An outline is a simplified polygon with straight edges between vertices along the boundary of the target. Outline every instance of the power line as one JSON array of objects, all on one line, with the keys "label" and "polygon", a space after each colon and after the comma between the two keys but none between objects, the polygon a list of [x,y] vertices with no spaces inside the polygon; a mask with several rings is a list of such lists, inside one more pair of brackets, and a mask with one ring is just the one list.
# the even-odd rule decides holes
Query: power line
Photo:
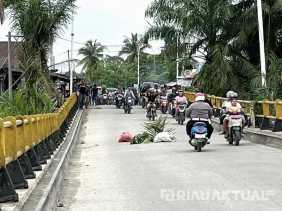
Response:
[{"label": "power line", "polygon": [[[109,47],[121,47],[124,45],[113,44],[115,45],[104,45],[102,46]],[[71,42],[71,40],[64,38],[60,36],[58,36],[56,37],[67,42]],[[74,41],[75,44],[81,45],[85,45],[86,44],[82,42]]]}]

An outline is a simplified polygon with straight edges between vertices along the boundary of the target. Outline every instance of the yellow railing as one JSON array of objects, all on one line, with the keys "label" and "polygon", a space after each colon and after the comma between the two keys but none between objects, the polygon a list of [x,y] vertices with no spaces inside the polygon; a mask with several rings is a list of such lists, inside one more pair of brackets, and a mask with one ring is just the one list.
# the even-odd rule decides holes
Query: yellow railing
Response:
[{"label": "yellow railing", "polygon": [[[261,101],[250,101],[238,100],[241,104],[243,108],[245,113],[249,116],[252,121],[253,125],[256,126],[256,120],[260,118],[265,119],[274,119],[277,121],[282,120],[282,102],[281,100],[273,101],[267,101],[269,100]],[[227,100],[227,98],[219,97],[211,95],[208,95],[207,98],[212,104],[215,109],[220,109],[222,106],[223,102]],[[194,102],[195,97],[195,93],[191,92],[185,92],[185,94],[187,98],[190,102]]]},{"label": "yellow railing", "polygon": [[72,95],[63,105],[63,106],[53,113],[33,115],[26,116],[8,117],[4,119],[0,119],[0,167],[4,167],[21,156],[21,155],[40,143],[48,137],[58,131],[63,123],[67,117],[69,113],[76,103],[77,99],[76,95]]}]

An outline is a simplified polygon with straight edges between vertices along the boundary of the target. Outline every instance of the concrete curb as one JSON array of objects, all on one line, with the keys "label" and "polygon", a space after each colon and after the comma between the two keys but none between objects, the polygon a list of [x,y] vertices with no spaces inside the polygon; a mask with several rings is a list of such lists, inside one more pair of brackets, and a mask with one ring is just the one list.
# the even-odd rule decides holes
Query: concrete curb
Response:
[{"label": "concrete curb", "polygon": [[64,176],[64,171],[66,168],[68,164],[69,159],[72,153],[73,149],[76,144],[78,139],[77,138],[81,128],[81,124],[83,115],[83,111],[79,111],[76,118],[75,118],[73,127],[71,127],[70,131],[72,131],[68,136],[66,142],[67,143],[68,143],[66,150],[65,150],[63,155],[47,187],[35,209],[35,211],[55,210],[57,206],[58,191],[56,190],[60,190]]},{"label": "concrete curb", "polygon": [[[18,211],[22,210],[25,205],[36,188],[42,179],[48,172],[50,167],[56,158],[58,153],[61,151],[64,144],[67,140],[68,136],[64,138],[63,144],[60,145],[53,153],[54,153],[51,158],[52,159],[47,160],[47,164],[43,165],[42,166],[42,171],[38,171],[34,172],[36,174],[36,178],[31,180],[27,180],[29,187],[28,189],[22,189],[16,190],[19,196],[19,202],[15,203],[6,203],[0,204],[0,211]],[[77,112],[76,116],[75,114],[74,120],[71,124],[71,128],[73,128],[75,121],[78,117],[79,116],[79,112]]]},{"label": "concrete curb", "polygon": [[60,188],[63,178],[65,168],[66,168],[73,149],[76,144],[77,140],[80,130],[83,116],[84,112],[82,111],[78,111],[71,125],[68,133],[63,144],[61,146],[57,153],[53,157],[48,168],[44,173],[44,174],[26,201],[23,206],[13,210],[13,211],[24,210],[30,211],[33,210],[43,211],[50,210],[55,210],[57,206],[57,197],[59,196]]},{"label": "concrete curb", "polygon": [[[260,144],[275,148],[282,149],[282,133],[280,132],[274,132],[266,130],[261,130],[258,128],[247,128],[243,131],[245,131],[245,138],[246,140],[256,144]],[[214,128],[219,131],[222,130],[221,127],[220,123],[219,125],[219,120],[215,119],[213,120],[212,120]]]}]

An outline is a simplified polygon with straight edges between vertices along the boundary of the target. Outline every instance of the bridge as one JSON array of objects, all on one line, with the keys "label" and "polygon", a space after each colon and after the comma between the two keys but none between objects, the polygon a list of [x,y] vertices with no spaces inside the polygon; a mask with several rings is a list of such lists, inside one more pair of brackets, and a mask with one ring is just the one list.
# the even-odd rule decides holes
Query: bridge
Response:
[{"label": "bridge", "polygon": [[[135,145],[124,143],[118,143],[117,139],[122,132],[128,131],[134,135],[142,131],[145,119],[145,111],[139,107],[135,107],[132,114],[126,115],[120,110],[110,106],[102,106],[82,111],[77,110],[76,103],[76,97],[72,96],[56,113],[19,117],[9,117],[1,122],[1,136],[0,155],[1,161],[0,188],[1,210],[141,210],[257,210],[281,210],[282,206],[281,159],[282,161],[280,123],[281,105],[279,101],[275,102],[264,101],[260,102],[252,102],[244,101],[244,106],[250,118],[250,128],[246,129],[245,137],[240,146],[232,146],[228,145],[219,131],[215,131],[211,140],[211,144],[204,148],[202,153],[197,153],[188,144],[184,126],[177,125],[176,121],[168,116],[168,127],[175,129],[177,142]],[[216,112],[224,99],[213,96],[209,96]],[[190,101],[193,101],[193,93],[186,93]],[[216,119],[213,124],[218,127]]]}]

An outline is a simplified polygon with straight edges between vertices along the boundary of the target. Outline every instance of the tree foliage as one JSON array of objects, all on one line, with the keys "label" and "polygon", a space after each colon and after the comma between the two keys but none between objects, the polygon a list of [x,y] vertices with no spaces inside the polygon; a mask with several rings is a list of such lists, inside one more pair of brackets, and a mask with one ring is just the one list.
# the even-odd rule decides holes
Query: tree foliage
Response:
[{"label": "tree foliage", "polygon": [[223,96],[228,89],[238,90],[245,98],[253,98],[258,95],[267,95],[272,98],[277,98],[281,97],[281,70],[280,61],[282,56],[281,51],[282,44],[281,35],[282,24],[281,20],[282,10],[282,4],[280,0],[267,0],[263,1],[263,15],[265,43],[266,48],[267,84],[266,88],[262,87],[260,71],[260,62],[257,13],[257,2],[254,0],[161,0],[154,0],[146,12],[146,16],[153,20],[152,27],[147,31],[148,36],[164,39],[167,50],[174,47],[177,39],[180,43],[178,52],[182,52],[182,57],[191,61],[197,58],[203,59],[205,63],[196,81],[201,84],[206,92]]}]

